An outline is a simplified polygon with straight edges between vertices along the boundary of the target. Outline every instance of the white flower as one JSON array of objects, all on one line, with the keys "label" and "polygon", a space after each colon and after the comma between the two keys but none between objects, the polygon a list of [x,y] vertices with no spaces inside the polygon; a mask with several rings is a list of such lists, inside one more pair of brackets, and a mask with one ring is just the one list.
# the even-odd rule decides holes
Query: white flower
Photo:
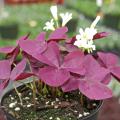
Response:
[{"label": "white flower", "polygon": [[91,25],[91,27],[90,28],[86,28],[84,31],[81,27],[79,31],[80,34],[76,35],[76,39],[77,39],[74,43],[74,45],[78,47],[84,49],[82,50],[87,50],[89,53],[96,49],[96,47],[93,42],[93,38],[96,33],[97,33],[97,29],[95,29],[96,24],[97,24],[100,19],[100,15],[99,17],[98,15]]},{"label": "white flower", "polygon": [[85,32],[81,27],[79,31],[80,33],[80,34],[76,36],[77,40],[92,40],[94,35],[97,33],[97,30],[93,28],[87,28],[86,27]]},{"label": "white flower", "polygon": [[97,32],[97,30],[93,28],[86,28],[84,32],[82,28],[81,27],[79,31],[80,33],[80,34],[76,36],[76,40],[77,39],[74,44],[76,46],[83,49],[84,50],[88,50],[88,52],[93,52],[91,51],[96,49],[96,48],[94,44],[93,43],[93,37]]},{"label": "white flower", "polygon": [[65,13],[61,13],[60,15],[62,19],[62,26],[65,26],[72,18],[72,13],[70,13],[66,12],[68,13],[63,14]]},{"label": "white flower", "polygon": [[55,20],[58,20],[57,10],[57,6],[51,6],[50,10],[51,10],[52,15]]},{"label": "white flower", "polygon": [[45,25],[46,25],[43,29],[47,31],[50,30],[54,31],[55,30],[54,25],[53,19],[51,19],[51,21],[46,22]]},{"label": "white flower", "polygon": [[74,42],[74,45],[78,47],[83,49],[84,50],[88,50],[88,52],[93,52],[91,51],[96,49],[96,47],[93,43],[93,40],[88,40],[90,41],[84,40],[78,40]]}]

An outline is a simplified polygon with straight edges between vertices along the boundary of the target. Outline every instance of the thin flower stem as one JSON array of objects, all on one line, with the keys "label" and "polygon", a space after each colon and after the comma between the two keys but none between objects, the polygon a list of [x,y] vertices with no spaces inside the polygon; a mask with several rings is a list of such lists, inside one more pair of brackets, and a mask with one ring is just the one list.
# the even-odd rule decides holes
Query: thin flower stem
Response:
[{"label": "thin flower stem", "polygon": [[14,83],[13,85],[15,90],[19,98],[21,106],[22,105],[23,107],[23,102],[20,94],[15,85]]},{"label": "thin flower stem", "polygon": [[56,97],[56,88],[52,87],[51,92],[52,92],[52,96],[55,97]]},{"label": "thin flower stem", "polygon": [[57,88],[56,87],[56,92],[57,96],[61,97],[62,95],[63,97],[63,92],[59,90],[61,89]]},{"label": "thin flower stem", "polygon": [[33,87],[32,86],[33,90],[33,98],[34,108],[36,111],[36,88],[37,90],[36,85],[36,81],[34,76],[33,78],[33,85],[32,83]]},{"label": "thin flower stem", "polygon": [[56,24],[56,27],[59,28],[59,25],[58,20],[55,20]]},{"label": "thin flower stem", "polygon": [[28,85],[28,83],[23,83],[25,82],[18,81],[18,82],[23,84],[27,87],[32,90],[32,89],[31,85]]},{"label": "thin flower stem", "polygon": [[80,98],[80,102],[83,107],[84,105],[84,100],[83,99],[84,97],[81,93]]},{"label": "thin flower stem", "polygon": [[40,86],[40,92],[42,95],[43,83],[40,79],[39,82],[38,82]]},{"label": "thin flower stem", "polygon": [[49,92],[45,83],[44,86],[42,90],[44,95],[47,95]]}]

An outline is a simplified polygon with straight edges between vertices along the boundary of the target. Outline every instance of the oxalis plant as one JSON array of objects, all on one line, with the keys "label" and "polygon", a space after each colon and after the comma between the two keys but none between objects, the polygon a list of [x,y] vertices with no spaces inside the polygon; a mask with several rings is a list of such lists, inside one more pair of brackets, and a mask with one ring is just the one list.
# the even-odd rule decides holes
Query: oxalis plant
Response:
[{"label": "oxalis plant", "polygon": [[[4,47],[0,48],[0,53],[6,54],[6,60],[0,60],[0,93],[11,83],[14,87],[20,100],[21,105],[25,105],[22,101],[22,96],[19,92],[15,85],[15,81],[23,82],[22,80],[27,79],[25,78],[31,77],[33,81],[28,84],[23,83],[33,91],[33,95],[34,107],[36,110],[36,95],[44,96],[50,94],[54,97],[58,96],[61,97],[67,92],[71,92],[75,90],[79,90],[81,97],[80,103],[84,105],[83,96],[92,100],[101,100],[106,99],[112,97],[112,92],[110,88],[107,87],[110,82],[112,77],[116,78],[116,80],[120,81],[120,68],[117,63],[118,63],[118,57],[111,53],[95,52],[96,48],[94,41],[101,38],[108,36],[109,34],[105,32],[98,32],[96,28],[95,29],[96,25],[100,19],[98,15],[91,25],[91,26],[84,29],[80,28],[78,34],[70,38],[67,34],[68,29],[65,25],[72,19],[72,14],[67,12],[68,13],[62,13],[58,15],[57,6],[53,6],[50,8],[52,15],[52,19],[45,24],[44,30],[50,31],[48,37],[46,37],[46,32],[41,32],[34,40],[30,40],[29,35],[24,36],[17,40],[17,45],[13,47],[12,46]],[[16,60],[19,55],[23,56],[21,62],[16,62]],[[62,20],[62,24],[58,22],[60,16]],[[26,69],[26,65],[29,66],[30,69]]]}]

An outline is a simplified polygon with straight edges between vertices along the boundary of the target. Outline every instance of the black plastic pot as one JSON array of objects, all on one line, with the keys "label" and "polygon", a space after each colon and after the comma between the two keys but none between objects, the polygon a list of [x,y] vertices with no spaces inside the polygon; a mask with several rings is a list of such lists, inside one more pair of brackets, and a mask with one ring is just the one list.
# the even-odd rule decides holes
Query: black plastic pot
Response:
[{"label": "black plastic pot", "polygon": [[100,109],[102,105],[103,101],[100,101],[100,103],[97,108],[97,109],[94,110],[91,114],[87,116],[82,119],[78,119],[81,120],[97,120]]},{"label": "black plastic pot", "polygon": [[7,113],[6,114],[7,120],[16,120],[13,116]]},{"label": "black plastic pot", "polygon": [[2,39],[16,39],[18,34],[19,28],[17,23],[13,24],[7,25],[0,25],[0,35]]},{"label": "black plastic pot", "polygon": [[4,111],[1,107],[0,112],[0,120],[15,120],[12,116],[4,112]]},{"label": "black plastic pot", "polygon": [[[91,114],[83,118],[81,118],[77,120],[97,120],[98,114],[102,105],[103,101],[100,101],[99,104],[97,107]],[[8,113],[5,112],[6,115],[7,117],[7,120],[18,120]],[[1,100],[1,105],[3,105],[3,99],[6,97],[6,95],[8,95],[11,91],[11,90],[7,92],[2,98],[2,100]],[[20,86],[20,88],[24,86]],[[19,88],[19,87],[18,87]],[[77,119],[77,118],[76,119]]]}]

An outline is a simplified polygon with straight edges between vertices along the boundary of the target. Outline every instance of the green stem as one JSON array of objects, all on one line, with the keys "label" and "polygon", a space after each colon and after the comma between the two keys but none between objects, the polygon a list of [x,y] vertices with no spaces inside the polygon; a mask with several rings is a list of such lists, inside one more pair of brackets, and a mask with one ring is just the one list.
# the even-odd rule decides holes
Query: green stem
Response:
[{"label": "green stem", "polygon": [[58,20],[55,20],[56,24],[56,27],[59,28],[59,25]]},{"label": "green stem", "polygon": [[56,88],[52,87],[51,89],[52,95],[52,97],[56,97]]},{"label": "green stem", "polygon": [[43,84],[44,83],[40,80],[39,79],[40,90],[40,94],[42,94]]},{"label": "green stem", "polygon": [[19,98],[20,102],[20,103],[23,107],[23,102],[20,94],[15,85],[14,84],[14,88]]},{"label": "green stem", "polygon": [[81,93],[80,98],[80,102],[83,108],[84,104],[84,97]]},{"label": "green stem", "polygon": [[44,86],[43,90],[42,90],[44,95],[48,94],[49,93],[47,87],[45,83]]},{"label": "green stem", "polygon": [[33,98],[34,108],[36,111],[36,88],[37,90],[36,85],[36,81],[34,76],[33,78],[33,82],[32,86],[33,90],[32,88],[33,92]]},{"label": "green stem", "polygon": [[63,96],[63,92],[59,90],[61,89],[57,88],[56,89],[56,93],[59,97],[62,96]]}]

